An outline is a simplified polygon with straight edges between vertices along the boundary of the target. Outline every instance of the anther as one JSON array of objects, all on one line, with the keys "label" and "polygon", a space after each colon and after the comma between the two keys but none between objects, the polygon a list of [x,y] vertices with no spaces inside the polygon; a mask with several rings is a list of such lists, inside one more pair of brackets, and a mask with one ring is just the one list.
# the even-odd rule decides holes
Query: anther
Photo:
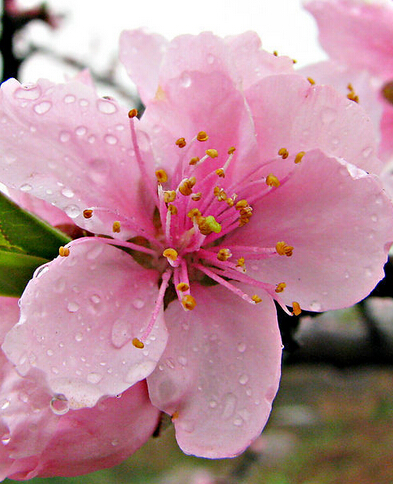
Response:
[{"label": "anther", "polygon": [[176,250],[172,248],[168,248],[163,251],[163,256],[172,261],[176,261],[178,257],[178,254]]},{"label": "anther", "polygon": [[266,184],[271,187],[278,187],[280,186],[280,182],[276,176],[272,174],[269,174],[266,178]]},{"label": "anther", "polygon": [[185,180],[181,183],[179,187],[179,191],[182,195],[186,196],[190,196],[192,193],[192,189],[193,187],[196,183],[196,179],[195,177],[191,177],[191,178]]},{"label": "anther", "polygon": [[283,241],[281,241],[276,244],[276,252],[280,255],[284,255],[288,257],[292,256],[294,248],[294,247],[288,245]]},{"label": "anther", "polygon": [[116,221],[113,223],[112,230],[114,233],[120,233],[121,229],[121,225],[119,221]]},{"label": "anther", "polygon": [[262,302],[262,299],[257,295],[253,295],[251,298],[256,304]]},{"label": "anther", "polygon": [[133,346],[139,349],[143,349],[145,345],[144,344],[144,343],[137,338],[133,338],[132,342]]},{"label": "anther", "polygon": [[299,163],[301,162],[305,154],[305,153],[306,152],[302,151],[298,153],[297,154],[295,158],[294,163],[298,164]]},{"label": "anther", "polygon": [[222,178],[225,178],[225,172],[223,168],[219,168],[221,169],[217,169],[216,172],[217,175]]},{"label": "anther", "polygon": [[200,159],[199,157],[194,157],[189,161],[189,165],[196,165]]},{"label": "anther", "polygon": [[180,148],[184,148],[186,146],[186,142],[185,138],[182,137],[183,138],[176,139],[178,140],[174,143]]},{"label": "anther", "polygon": [[161,169],[158,169],[155,173],[157,180],[160,183],[164,183],[168,181],[168,176],[165,170]]},{"label": "anther", "polygon": [[209,138],[209,136],[205,133],[207,132],[202,131],[200,132],[199,132],[197,136],[197,140],[201,142],[207,141]]},{"label": "anther", "polygon": [[87,219],[90,219],[93,215],[93,210],[89,209],[85,209],[83,212],[83,217]]},{"label": "anther", "polygon": [[202,197],[202,193],[200,192],[196,192],[198,193],[194,193],[191,195],[191,199],[194,201],[199,201]]},{"label": "anther", "polygon": [[196,217],[197,218],[201,216],[201,213],[199,209],[195,208],[193,209],[192,209],[188,212],[187,216],[192,219],[192,218]]},{"label": "anther", "polygon": [[171,204],[167,206],[169,207],[168,208],[169,212],[173,215],[177,215],[178,211],[177,207]]},{"label": "anther", "polygon": [[298,302],[294,301],[292,304],[293,308],[293,315],[298,316],[300,315],[302,311]]},{"label": "anther", "polygon": [[276,57],[278,57],[278,53],[275,49],[273,52],[273,55]]},{"label": "anther", "polygon": [[163,192],[164,196],[164,202],[167,203],[173,202],[176,198],[176,192],[173,190],[169,191],[165,191]]},{"label": "anther", "polygon": [[247,201],[248,200],[243,199],[241,200],[240,200],[236,203],[236,207],[235,205],[236,210],[240,210],[240,209],[248,207],[249,205]]},{"label": "anther", "polygon": [[231,147],[228,149],[228,153],[229,155],[234,153],[236,149],[235,147]]},{"label": "anther", "polygon": [[227,248],[223,248],[222,250],[221,248],[217,254],[217,259],[221,261],[227,261],[230,257],[231,259],[232,255],[231,251]]},{"label": "anther", "polygon": [[286,148],[282,148],[278,151],[278,155],[282,157],[282,159],[284,159],[288,158],[289,154],[288,150]]},{"label": "anther", "polygon": [[214,195],[217,199],[219,201],[224,201],[228,198],[226,193],[223,188],[216,186],[214,189]]},{"label": "anther", "polygon": [[136,117],[138,114],[138,110],[134,108],[132,109],[128,112],[128,116],[130,119]]},{"label": "anther", "polygon": [[179,413],[180,412],[176,411],[172,414],[171,419],[173,420],[177,420],[175,419],[179,418]]},{"label": "anther", "polygon": [[310,77],[307,77],[308,82],[312,85],[315,85],[316,83],[314,79]]},{"label": "anther", "polygon": [[281,282],[283,283],[278,283],[275,289],[276,294],[277,293],[279,293],[283,292],[286,287],[286,283],[285,283]]},{"label": "anther", "polygon": [[216,158],[218,157],[218,153],[216,149],[209,149],[205,151],[206,155],[210,157],[211,158]]},{"label": "anther", "polygon": [[184,292],[188,291],[190,287],[189,284],[182,282],[178,284],[177,283],[176,289],[180,292]]},{"label": "anther", "polygon": [[200,217],[199,220],[197,218],[197,222],[200,232],[204,235],[208,235],[213,232],[216,233],[220,233],[222,229],[221,225],[217,222],[213,216],[208,216],[206,217]]},{"label": "anther", "polygon": [[66,247],[62,246],[60,247],[59,248],[59,254],[61,257],[65,257],[69,256],[70,252],[70,249]]},{"label": "anther", "polygon": [[355,101],[353,102],[359,103],[359,98],[356,94],[351,83],[350,82],[347,86],[347,88],[349,91],[348,95],[347,93],[347,98],[350,100]]},{"label": "anther", "polygon": [[242,271],[242,272],[246,272],[245,263],[245,259],[242,257],[237,260],[236,267]]},{"label": "anther", "polygon": [[192,310],[194,309],[196,305],[196,301],[194,297],[190,295],[186,295],[182,298],[181,302],[183,306],[186,310]]}]

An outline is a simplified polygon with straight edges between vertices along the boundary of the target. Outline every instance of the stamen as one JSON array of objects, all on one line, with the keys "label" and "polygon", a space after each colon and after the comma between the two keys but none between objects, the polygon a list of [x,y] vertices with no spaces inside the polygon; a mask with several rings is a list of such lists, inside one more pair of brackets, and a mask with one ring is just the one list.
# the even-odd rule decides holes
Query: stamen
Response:
[{"label": "stamen", "polygon": [[348,95],[347,93],[347,98],[350,100],[355,101],[353,102],[359,103],[359,98],[356,94],[353,87],[351,83],[350,82],[347,86],[347,88],[349,91]]},{"label": "stamen", "polygon": [[278,151],[278,155],[282,157],[282,159],[287,159],[289,155],[288,150],[286,148],[282,148]]},{"label": "stamen", "polygon": [[85,209],[83,212],[83,217],[87,219],[90,219],[93,215],[93,210],[89,209]]},{"label": "stamen", "polygon": [[190,177],[192,178],[186,179],[180,184],[179,188],[178,188],[180,193],[185,196],[190,196],[192,193],[192,189],[193,187],[196,183],[196,178],[194,177]]},{"label": "stamen", "polygon": [[251,299],[257,304],[258,303],[262,302],[262,299],[257,295],[253,295]]},{"label": "stamen", "polygon": [[298,164],[299,163],[301,162],[303,157],[306,154],[304,153],[306,152],[302,151],[298,153],[297,154],[295,158],[294,163]]},{"label": "stamen", "polygon": [[163,256],[167,258],[169,260],[174,262],[175,261],[178,259],[178,254],[176,250],[172,248],[168,248],[163,251]]},{"label": "stamen", "polygon": [[221,248],[217,254],[217,259],[221,261],[226,261],[233,256],[230,250],[226,248],[223,248],[222,250]]},{"label": "stamen", "polygon": [[298,302],[294,301],[292,304],[293,308],[293,315],[298,316],[300,315],[302,311],[301,310],[300,306]]},{"label": "stamen", "polygon": [[189,161],[189,165],[196,165],[200,159],[199,157],[194,157]]},{"label": "stamen", "polygon": [[121,229],[121,225],[119,221],[115,221],[113,224],[113,225],[112,229],[114,233],[120,233]]},{"label": "stamen", "polygon": [[203,235],[208,235],[213,232],[218,234],[219,233],[220,233],[222,229],[221,225],[217,222],[213,216],[208,216],[206,217],[200,217],[197,221],[198,226],[200,231]]},{"label": "stamen", "polygon": [[183,138],[176,139],[178,140],[174,143],[180,148],[184,148],[186,146],[186,142],[185,138],[182,137]]},{"label": "stamen", "polygon": [[218,157],[218,153],[216,149],[209,149],[205,151],[206,155],[211,158],[216,158]]},{"label": "stamen", "polygon": [[128,112],[128,117],[131,119],[137,116],[138,114],[138,110],[134,108],[132,109]]},{"label": "stamen", "polygon": [[59,254],[61,257],[65,257],[69,256],[70,252],[70,249],[66,247],[62,246],[60,246],[59,249]]},{"label": "stamen", "polygon": [[217,199],[219,201],[224,201],[228,198],[226,193],[223,188],[217,186],[215,187],[214,188],[214,195]]},{"label": "stamen", "polygon": [[283,292],[286,287],[286,283],[282,283],[284,282],[277,284],[275,291],[276,293],[280,293]]},{"label": "stamen", "polygon": [[190,210],[187,215],[189,218],[193,219],[194,217],[197,218],[201,216],[201,213],[199,209],[195,208],[194,208]]},{"label": "stamen", "polygon": [[196,305],[196,301],[194,297],[189,294],[182,298],[181,302],[185,310],[192,310],[194,309]]},{"label": "stamen", "polygon": [[223,168],[219,168],[221,169],[217,169],[216,172],[217,175],[222,178],[225,178],[225,172]]},{"label": "stamen", "polygon": [[316,83],[314,79],[310,77],[307,77],[308,82],[312,85],[315,85]]},{"label": "stamen", "polygon": [[145,347],[144,343],[137,338],[133,338],[132,343],[134,346],[135,347],[139,349],[143,349]]},{"label": "stamen", "polygon": [[237,260],[236,267],[241,270],[241,271],[245,273],[246,271],[245,265],[245,261],[244,257],[242,257]]},{"label": "stamen", "polygon": [[176,289],[181,292],[185,292],[189,290],[190,288],[189,284],[183,282],[179,282],[181,283],[177,284]]},{"label": "stamen", "polygon": [[177,207],[171,204],[169,205],[168,206],[168,210],[172,215],[176,215],[178,212],[178,211]]},{"label": "stamen", "polygon": [[200,132],[199,132],[197,136],[197,140],[201,142],[207,141],[209,138],[209,136],[205,133],[207,132],[202,131]]},{"label": "stamen", "polygon": [[155,173],[157,180],[160,183],[164,183],[168,181],[168,176],[165,170],[164,169],[160,169],[155,172]]},{"label": "stamen", "polygon": [[176,198],[176,191],[172,190],[168,191],[164,191],[163,194],[164,198],[164,202],[167,203],[173,202]]},{"label": "stamen", "polygon": [[288,257],[292,256],[294,248],[294,247],[287,245],[285,242],[281,241],[276,244],[276,252],[280,255],[285,255]]},{"label": "stamen", "polygon": [[198,193],[194,193],[191,195],[191,199],[194,201],[199,201],[202,197],[202,193],[200,192],[196,192]]},{"label": "stamen", "polygon": [[277,177],[272,174],[269,174],[266,178],[266,184],[269,186],[274,187],[278,187],[280,186],[280,182]]}]

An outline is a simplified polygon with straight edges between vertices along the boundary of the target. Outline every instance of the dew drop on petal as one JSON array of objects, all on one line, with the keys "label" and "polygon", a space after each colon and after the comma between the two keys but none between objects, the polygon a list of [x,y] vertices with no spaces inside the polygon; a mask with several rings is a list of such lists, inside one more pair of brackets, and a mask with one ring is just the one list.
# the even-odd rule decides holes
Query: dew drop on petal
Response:
[{"label": "dew drop on petal", "polygon": [[5,399],[0,402],[0,409],[3,410],[7,409],[8,408],[10,404],[10,400],[6,399]]},{"label": "dew drop on petal", "polygon": [[98,304],[101,300],[100,296],[97,294],[93,294],[90,298],[90,299],[94,304]]},{"label": "dew drop on petal", "polygon": [[317,312],[321,311],[322,306],[321,305],[318,301],[312,301],[310,304],[310,310],[313,311]]},{"label": "dew drop on petal", "polygon": [[14,93],[14,97],[18,99],[33,100],[34,100],[38,99],[41,94],[41,88],[38,86],[34,84],[29,84],[31,85],[25,85],[17,89]]},{"label": "dew drop on petal", "polygon": [[34,107],[34,111],[38,114],[44,114],[48,112],[51,108],[52,107],[52,103],[48,101],[43,101],[40,103],[35,105]]},{"label": "dew drop on petal", "polygon": [[53,413],[57,415],[62,415],[66,414],[69,410],[70,408],[69,403],[66,397],[62,394],[57,394],[51,399],[50,403],[50,407]]},{"label": "dew drop on petal", "polygon": [[90,135],[87,140],[88,140],[89,143],[92,144],[95,142],[96,138],[94,135]]},{"label": "dew drop on petal", "polygon": [[207,60],[206,58],[208,64],[210,64],[210,65],[214,63],[215,59],[215,56],[213,54],[209,53],[207,56]]},{"label": "dew drop on petal", "polygon": [[217,405],[218,405],[216,400],[210,400],[209,405],[210,409],[211,407],[212,409],[217,407]]},{"label": "dew drop on petal", "polygon": [[114,439],[111,441],[111,445],[113,446],[117,446],[119,443],[118,439]]},{"label": "dew drop on petal", "polygon": [[85,99],[80,99],[79,104],[82,107],[87,107],[89,104],[89,102]]},{"label": "dew drop on petal", "polygon": [[246,343],[242,342],[240,342],[237,344],[237,348],[240,353],[244,353],[246,349]]},{"label": "dew drop on petal", "polygon": [[75,205],[69,205],[64,208],[65,213],[71,218],[73,219],[77,217],[80,213],[81,212],[79,207]]},{"label": "dew drop on petal", "polygon": [[5,445],[9,444],[9,443],[11,439],[11,435],[8,433],[6,433],[2,436],[1,441],[3,445]]},{"label": "dew drop on petal", "polygon": [[249,380],[249,379],[248,375],[244,374],[242,374],[239,378],[239,382],[241,385],[245,385]]},{"label": "dew drop on petal", "polygon": [[54,354],[53,350],[49,349],[48,349],[46,353],[48,356],[53,356]]},{"label": "dew drop on petal", "polygon": [[110,145],[114,145],[117,144],[118,140],[115,136],[111,135],[106,135],[104,138],[105,142]]},{"label": "dew drop on petal", "polygon": [[117,112],[117,108],[116,104],[115,104],[109,100],[99,99],[97,102],[97,107],[100,112],[104,114],[113,114]]},{"label": "dew drop on petal", "polygon": [[238,427],[242,426],[243,422],[243,419],[239,417],[238,417],[233,420],[233,424]]},{"label": "dew drop on petal", "polygon": [[81,332],[77,332],[75,335],[75,339],[77,342],[81,342],[83,339],[83,334]]},{"label": "dew drop on petal", "polygon": [[373,147],[367,147],[362,150],[362,154],[365,159],[369,158],[371,154],[372,154],[374,150],[373,151]]},{"label": "dew drop on petal", "polygon": [[237,397],[232,393],[226,393],[223,398],[222,405],[222,409],[221,418],[225,420],[230,418],[235,412],[237,405]]},{"label": "dew drop on petal", "polygon": [[87,128],[84,126],[78,126],[75,130],[76,135],[81,136],[85,135],[87,131]]},{"label": "dew drop on petal", "polygon": [[190,76],[187,72],[183,72],[181,76],[180,77],[180,82],[182,87],[187,88],[191,86],[192,82],[192,80]]},{"label": "dew drop on petal", "polygon": [[179,364],[183,366],[186,366],[187,364],[187,358],[184,356],[179,356],[178,359]]},{"label": "dew drop on petal", "polygon": [[102,375],[99,375],[101,374],[94,372],[92,372],[87,375],[87,381],[90,383],[95,384],[99,383],[102,379]]},{"label": "dew drop on petal", "polygon": [[135,298],[132,302],[133,307],[136,309],[142,309],[145,305],[145,301],[143,299],[139,298]]},{"label": "dew drop on petal", "polygon": [[62,131],[61,133],[60,131],[59,137],[60,141],[64,143],[69,141],[71,137],[71,134],[67,131]]},{"label": "dew drop on petal", "polygon": [[23,192],[28,192],[32,190],[32,186],[30,184],[26,183],[22,185],[21,185],[19,189]]},{"label": "dew drop on petal", "polygon": [[67,310],[72,313],[74,313],[78,311],[79,307],[79,305],[75,302],[69,302],[67,306]]},{"label": "dew drop on petal", "polygon": [[67,188],[64,188],[61,190],[61,194],[67,198],[72,198],[74,197],[74,193],[71,189]]},{"label": "dew drop on petal", "polygon": [[76,97],[73,95],[69,94],[64,97],[64,102],[67,104],[71,104],[75,102],[76,101]]}]

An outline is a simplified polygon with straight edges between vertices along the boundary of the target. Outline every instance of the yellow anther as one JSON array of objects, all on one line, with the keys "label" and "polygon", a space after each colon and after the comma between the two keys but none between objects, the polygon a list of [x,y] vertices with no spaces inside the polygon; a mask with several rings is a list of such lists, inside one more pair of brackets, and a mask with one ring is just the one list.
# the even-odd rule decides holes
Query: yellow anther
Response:
[{"label": "yellow anther", "polygon": [[194,193],[191,195],[191,199],[194,201],[199,201],[202,197],[202,193],[200,192],[196,192],[198,193]]},{"label": "yellow anther", "polygon": [[286,283],[280,283],[276,285],[275,291],[276,293],[280,293],[283,292],[286,287]]},{"label": "yellow anther", "polygon": [[230,147],[228,150],[228,154],[233,154],[236,149],[235,147]]},{"label": "yellow anther", "polygon": [[300,315],[302,311],[298,302],[294,301],[292,304],[293,308],[293,315],[298,316]]},{"label": "yellow anther", "polygon": [[168,176],[165,170],[161,169],[158,169],[155,173],[157,180],[160,183],[164,183],[168,181]]},{"label": "yellow anther", "polygon": [[227,195],[223,188],[216,186],[214,189],[214,195],[217,199],[219,201],[223,201],[227,200]]},{"label": "yellow anther", "polygon": [[192,193],[192,188],[195,184],[196,183],[196,179],[195,177],[191,177],[191,178],[184,180],[179,187],[179,191],[182,195],[186,196],[190,196]]},{"label": "yellow anther", "polygon": [[218,153],[216,149],[209,149],[205,151],[206,155],[207,155],[211,158],[216,158],[218,157]]},{"label": "yellow anther", "polygon": [[289,154],[287,149],[286,148],[282,148],[278,151],[278,155],[282,157],[282,159],[284,159],[288,158]]},{"label": "yellow anther", "polygon": [[225,172],[223,168],[219,168],[221,169],[217,169],[216,172],[217,175],[222,178],[225,178]]},{"label": "yellow anther", "polygon": [[289,257],[292,256],[294,248],[294,247],[287,245],[285,242],[281,241],[276,244],[276,252],[280,255],[284,255]]},{"label": "yellow anther", "polygon": [[138,110],[134,108],[132,109],[128,112],[128,116],[129,118],[133,118],[137,116],[138,114]]},{"label": "yellow anther", "polygon": [[178,418],[179,416],[179,412],[177,411],[175,411],[172,416],[171,419],[174,420]]},{"label": "yellow anther", "polygon": [[277,57],[278,55],[278,53],[275,49],[273,52],[273,55]]},{"label": "yellow anther", "polygon": [[253,295],[251,299],[257,304],[258,303],[262,302],[262,299],[257,295]]},{"label": "yellow anther", "polygon": [[234,206],[234,202],[233,198],[228,198],[227,197],[226,202],[228,205],[228,206],[232,207]]},{"label": "yellow anther", "polygon": [[226,261],[233,256],[230,250],[226,248],[223,248],[222,250],[221,248],[217,254],[217,259],[221,261]]},{"label": "yellow anther", "polygon": [[89,209],[85,209],[83,212],[83,217],[87,219],[90,219],[93,215],[93,210]]},{"label": "yellow anther", "polygon": [[193,209],[192,209],[188,212],[187,216],[190,218],[196,217],[200,217],[201,216],[201,212],[196,208]]},{"label": "yellow anther", "polygon": [[221,225],[217,222],[213,216],[209,216],[205,217],[200,217],[197,221],[198,226],[200,231],[202,235],[208,235],[213,232],[216,233],[220,233],[222,229]]},{"label": "yellow anther", "polygon": [[196,305],[196,301],[194,297],[190,295],[185,295],[182,299],[181,303],[186,310],[192,310],[194,309]]},{"label": "yellow anther", "polygon": [[296,59],[292,59],[293,64],[296,64],[297,62],[297,60]]},{"label": "yellow anther", "polygon": [[169,212],[173,215],[177,215],[178,211],[177,207],[171,204],[167,206],[169,207],[168,208]]},{"label": "yellow anther", "polygon": [[298,153],[297,154],[295,158],[294,162],[297,164],[301,162],[305,154],[305,153],[306,152],[302,151]]},{"label": "yellow anther", "polygon": [[391,104],[393,104],[393,82],[391,81],[390,81],[383,85],[381,92],[384,98]]},{"label": "yellow anther", "polygon": [[359,103],[359,98],[356,94],[351,83],[350,82],[347,86],[347,88],[349,91],[348,95],[347,93],[347,98],[350,100],[355,101],[353,102]]},{"label": "yellow anther", "polygon": [[112,231],[115,233],[120,233],[121,229],[121,225],[119,221],[115,221],[114,223],[113,221]]},{"label": "yellow anther", "polygon": [[183,292],[188,291],[190,288],[189,284],[183,282],[179,283],[176,287],[176,288],[178,291]]},{"label": "yellow anther", "polygon": [[269,174],[266,178],[266,184],[271,187],[278,187],[280,186],[280,182],[276,176],[272,174]]},{"label": "yellow anther", "polygon": [[245,261],[244,257],[242,257],[237,260],[236,267],[243,268],[245,272]]},{"label": "yellow anther", "polygon": [[235,208],[237,209],[235,210],[240,210],[249,206],[247,200],[243,199],[237,202]]},{"label": "yellow anther", "polygon": [[173,261],[176,261],[178,257],[178,254],[176,250],[172,248],[168,248],[163,251],[163,256]]},{"label": "yellow anther", "polygon": [[200,132],[199,132],[197,136],[197,140],[201,142],[207,141],[209,138],[209,136],[205,133],[207,132],[202,131]]},{"label": "yellow anther", "polygon": [[189,161],[189,165],[196,165],[199,160],[200,162],[200,158],[198,157],[194,157]]},{"label": "yellow anther", "polygon": [[169,203],[173,202],[176,198],[176,192],[173,190],[169,191],[164,191],[164,201],[165,203]]},{"label": "yellow anther", "polygon": [[66,247],[62,246],[60,247],[59,248],[59,254],[61,257],[65,257],[69,256],[70,252],[70,249]]},{"label": "yellow anther", "polygon": [[315,85],[316,83],[314,79],[310,77],[307,77],[308,82],[312,85]]},{"label": "yellow anther", "polygon": [[186,145],[185,137],[184,139],[183,137],[178,139],[177,140],[175,143],[179,148],[184,148]]},{"label": "yellow anther", "polygon": [[144,344],[144,343],[137,338],[133,338],[132,342],[133,346],[139,349],[143,349],[145,345]]}]

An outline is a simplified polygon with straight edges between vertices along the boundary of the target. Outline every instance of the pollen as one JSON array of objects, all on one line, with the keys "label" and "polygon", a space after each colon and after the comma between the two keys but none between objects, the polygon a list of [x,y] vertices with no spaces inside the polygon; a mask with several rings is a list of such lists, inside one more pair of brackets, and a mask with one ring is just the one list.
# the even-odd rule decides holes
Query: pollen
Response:
[{"label": "pollen", "polygon": [[196,301],[194,297],[190,295],[186,295],[182,298],[181,302],[183,306],[186,310],[192,310],[194,309],[196,305]]},{"label": "pollen", "polygon": [[239,201],[236,204],[236,210],[240,210],[240,209],[248,207],[249,205],[247,201],[248,200],[243,199]]},{"label": "pollen", "polygon": [[279,293],[283,292],[286,287],[286,283],[283,282],[278,284],[277,285],[274,292]]},{"label": "pollen", "polygon": [[65,257],[69,256],[70,252],[70,249],[66,247],[62,246],[60,247],[59,248],[59,254],[61,257]]},{"label": "pollen", "polygon": [[257,304],[258,303],[262,302],[262,299],[257,295],[253,295],[251,299]]},{"label": "pollen", "polygon": [[192,193],[192,189],[196,182],[196,178],[195,177],[191,177],[191,178],[185,180],[181,183],[179,187],[179,191],[182,195],[187,196],[191,195]]},{"label": "pollen", "polygon": [[83,217],[87,219],[90,219],[93,215],[93,210],[89,209],[85,209],[83,212]]},{"label": "pollen", "polygon": [[266,184],[271,187],[278,187],[280,186],[280,182],[276,176],[272,174],[269,174],[266,178]]},{"label": "pollen", "polygon": [[197,222],[200,232],[204,235],[208,235],[213,232],[216,233],[220,233],[222,229],[221,225],[215,220],[214,216],[208,216],[206,217],[200,217],[199,220],[197,218]]},{"label": "pollen", "polygon": [[311,77],[307,77],[308,82],[312,85],[315,85],[316,84],[315,80]]},{"label": "pollen", "polygon": [[164,183],[168,181],[168,176],[165,170],[161,169],[160,169],[155,172],[155,173],[157,180],[160,183]]},{"label": "pollen", "polygon": [[189,161],[189,165],[196,165],[200,159],[199,157],[194,157]]},{"label": "pollen", "polygon": [[227,248],[223,248],[222,250],[221,248],[217,254],[217,259],[221,261],[227,261],[230,257],[231,259],[232,255],[231,251]]},{"label": "pollen", "polygon": [[199,201],[202,197],[202,193],[200,192],[196,192],[198,193],[194,193],[191,195],[191,199],[194,201]]},{"label": "pollen", "polygon": [[176,289],[181,292],[184,292],[188,291],[190,287],[189,284],[182,282],[178,284],[177,283]]},{"label": "pollen", "polygon": [[357,103],[359,103],[359,98],[356,94],[353,87],[351,83],[350,82],[347,86],[347,89],[349,90],[349,94],[348,92],[347,97],[348,99]]},{"label": "pollen", "polygon": [[293,308],[293,315],[298,316],[300,315],[302,311],[298,302],[294,301],[292,304]]},{"label": "pollen", "polygon": [[187,216],[192,219],[192,218],[196,217],[197,218],[201,216],[201,213],[199,209],[195,208],[193,209],[192,209],[188,212]]},{"label": "pollen", "polygon": [[236,267],[240,269],[244,272],[246,271],[245,266],[245,261],[244,257],[242,257],[237,260]]},{"label": "pollen", "polygon": [[219,168],[221,169],[217,169],[216,172],[217,175],[222,178],[225,178],[225,172],[223,168]]},{"label": "pollen", "polygon": [[230,197],[231,198],[227,198],[226,200],[226,204],[227,203],[229,207],[233,207],[234,205],[234,199]]},{"label": "pollen", "polygon": [[236,150],[236,148],[235,147],[231,147],[228,149],[228,153],[229,155],[234,153]]},{"label": "pollen", "polygon": [[114,233],[120,233],[121,229],[121,225],[119,221],[116,221],[113,223],[112,230]]},{"label": "pollen", "polygon": [[228,198],[226,193],[223,188],[216,186],[214,189],[214,195],[217,199],[219,201],[224,201]]},{"label": "pollen", "polygon": [[164,191],[164,201],[165,203],[169,203],[173,202],[176,198],[176,192],[173,190],[169,190],[171,191]]},{"label": "pollen", "polygon": [[163,256],[173,261],[176,261],[178,257],[178,254],[176,250],[172,248],[168,248],[163,251]]},{"label": "pollen", "polygon": [[197,140],[201,142],[207,141],[209,138],[209,136],[205,133],[207,132],[201,131],[200,131],[197,136]]},{"label": "pollen", "polygon": [[284,255],[288,257],[292,256],[294,248],[294,247],[288,245],[283,241],[281,241],[276,244],[276,252],[280,255]]},{"label": "pollen", "polygon": [[133,338],[132,342],[133,346],[139,349],[143,349],[145,345],[144,344],[144,343],[137,338]]},{"label": "pollen", "polygon": [[306,152],[302,151],[298,153],[297,154],[295,158],[294,163],[297,164],[301,162],[305,154],[305,153]]},{"label": "pollen", "polygon": [[169,205],[168,206],[168,211],[173,215],[177,215],[178,211],[177,207],[171,204]]},{"label": "pollen", "polygon": [[177,140],[175,143],[179,148],[184,148],[186,145],[186,141],[184,137],[182,137],[178,139]]},{"label": "pollen", "polygon": [[205,151],[206,155],[210,157],[211,158],[216,158],[218,157],[218,153],[216,149],[209,149]]},{"label": "pollen", "polygon": [[128,112],[128,116],[130,119],[135,117],[138,116],[138,110],[134,108],[132,109]]},{"label": "pollen", "polygon": [[278,155],[282,157],[282,159],[284,159],[288,158],[289,154],[288,150],[286,148],[282,148],[278,151]]}]

